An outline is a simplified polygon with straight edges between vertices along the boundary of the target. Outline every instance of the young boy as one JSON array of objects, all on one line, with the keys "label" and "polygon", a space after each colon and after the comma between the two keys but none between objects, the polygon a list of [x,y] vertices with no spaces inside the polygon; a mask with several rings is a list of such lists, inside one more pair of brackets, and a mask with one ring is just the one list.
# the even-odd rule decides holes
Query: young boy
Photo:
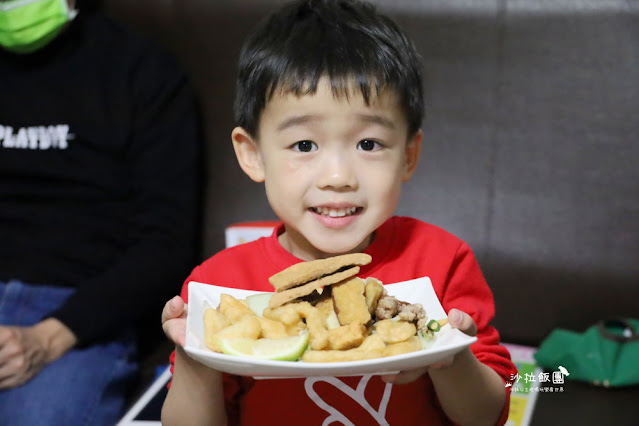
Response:
[{"label": "young boy", "polygon": [[[345,0],[305,0],[291,3],[275,13],[250,36],[241,53],[235,113],[239,125],[231,134],[239,165],[255,182],[264,182],[269,202],[282,223],[270,237],[224,250],[197,267],[187,279],[181,295],[167,302],[162,317],[164,331],[176,344],[173,379],[162,413],[163,424],[321,425],[344,424],[437,425],[441,424],[490,425],[506,423],[510,389],[504,384],[516,372],[507,352],[499,343],[498,332],[488,324],[494,315],[493,298],[470,249],[464,242],[441,229],[415,219],[391,216],[398,202],[401,184],[410,178],[417,165],[422,135],[420,128],[423,111],[420,60],[412,44],[388,18],[380,15],[368,4]],[[196,362],[183,352],[187,288],[190,280],[253,290],[273,291],[267,278],[294,263],[354,252],[366,252],[372,256],[372,263],[361,268],[360,277],[374,277],[388,283],[429,276],[452,326],[479,339],[475,344],[445,362],[390,376],[259,380],[222,374]]]}]

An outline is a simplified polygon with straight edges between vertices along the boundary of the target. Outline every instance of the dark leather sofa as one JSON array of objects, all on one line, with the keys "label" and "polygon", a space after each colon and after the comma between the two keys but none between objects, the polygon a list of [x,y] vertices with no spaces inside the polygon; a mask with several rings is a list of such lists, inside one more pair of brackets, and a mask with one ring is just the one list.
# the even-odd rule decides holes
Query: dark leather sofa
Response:
[{"label": "dark leather sofa", "polygon": [[[376,2],[409,32],[424,58],[427,107],[423,153],[417,175],[406,186],[398,213],[414,216],[446,228],[466,240],[475,251],[495,297],[497,309],[495,322],[503,341],[536,346],[556,327],[580,331],[607,317],[639,317],[639,3],[630,0],[387,0]],[[204,193],[202,259],[224,247],[224,228],[232,222],[273,219],[261,186],[250,182],[237,167],[230,142],[235,64],[242,38],[255,22],[281,1],[251,0],[107,0],[103,7],[109,14],[160,41],[179,57],[198,91],[206,125],[206,188]],[[639,388],[607,389],[569,381],[563,394],[539,394],[532,425],[639,425]]]}]

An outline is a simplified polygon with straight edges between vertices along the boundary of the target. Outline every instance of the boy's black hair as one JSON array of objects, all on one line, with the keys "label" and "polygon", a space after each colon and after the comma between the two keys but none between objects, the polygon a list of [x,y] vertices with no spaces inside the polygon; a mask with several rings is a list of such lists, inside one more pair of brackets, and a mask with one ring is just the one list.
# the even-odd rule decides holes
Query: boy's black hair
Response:
[{"label": "boy's black hair", "polygon": [[366,103],[381,89],[390,88],[396,91],[408,122],[409,135],[414,134],[421,126],[424,111],[422,80],[422,65],[420,57],[412,43],[391,19],[378,13],[371,4],[355,0],[299,0],[288,4],[272,14],[255,29],[245,42],[240,55],[236,97],[234,107],[236,123],[255,137],[257,134],[259,118],[266,104],[278,89],[298,95],[311,94],[316,92],[319,79],[325,75],[329,77],[332,91],[337,96],[347,96],[349,87],[355,82],[358,86]]}]

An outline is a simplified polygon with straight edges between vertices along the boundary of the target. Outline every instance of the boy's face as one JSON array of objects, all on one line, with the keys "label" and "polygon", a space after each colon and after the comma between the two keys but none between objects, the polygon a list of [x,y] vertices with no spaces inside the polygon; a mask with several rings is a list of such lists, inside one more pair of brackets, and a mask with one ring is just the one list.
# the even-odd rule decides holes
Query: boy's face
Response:
[{"label": "boy's face", "polygon": [[358,90],[349,92],[348,97],[334,97],[326,79],[321,79],[316,94],[297,97],[288,93],[276,94],[266,105],[260,119],[257,141],[241,128],[234,129],[232,137],[239,162],[245,172],[255,181],[264,181],[269,202],[275,213],[285,223],[285,232],[279,238],[284,248],[301,259],[308,260],[364,250],[371,242],[374,231],[393,213],[399,200],[401,183],[409,179],[416,166],[421,142],[421,132],[408,140],[406,120],[393,91],[385,91],[371,99],[370,105],[366,105]]}]

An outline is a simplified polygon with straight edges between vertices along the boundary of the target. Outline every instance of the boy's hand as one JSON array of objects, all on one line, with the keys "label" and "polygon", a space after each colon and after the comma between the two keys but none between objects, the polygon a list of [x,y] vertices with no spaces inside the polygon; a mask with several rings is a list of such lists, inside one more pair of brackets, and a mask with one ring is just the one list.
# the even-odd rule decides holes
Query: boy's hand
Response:
[{"label": "boy's hand", "polygon": [[[412,382],[416,380],[431,369],[439,369],[451,366],[455,359],[455,355],[423,368],[412,370],[402,371],[397,374],[387,375],[382,375],[381,379],[387,383],[400,384],[404,384]],[[457,329],[470,336],[474,336],[477,332],[477,328],[471,316],[462,311],[454,308],[449,311],[448,316],[449,323],[452,327]],[[464,349],[468,351],[471,349]]]},{"label": "boy's hand", "polygon": [[186,335],[186,321],[187,309],[188,307],[180,296],[175,296],[166,303],[163,309],[161,318],[162,320],[162,327],[169,340],[182,347],[185,345]]}]

